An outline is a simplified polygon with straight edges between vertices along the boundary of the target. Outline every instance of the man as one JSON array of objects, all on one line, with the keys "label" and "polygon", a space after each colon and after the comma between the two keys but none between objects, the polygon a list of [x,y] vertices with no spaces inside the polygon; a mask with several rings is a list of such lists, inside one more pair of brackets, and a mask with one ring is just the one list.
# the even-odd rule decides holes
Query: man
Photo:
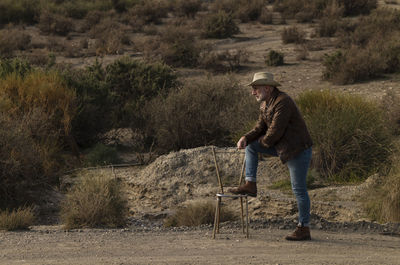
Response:
[{"label": "man", "polygon": [[248,85],[252,87],[252,94],[260,104],[260,112],[258,121],[255,127],[245,135],[241,137],[237,144],[238,149],[245,149],[246,160],[245,175],[245,184],[239,187],[229,190],[235,194],[246,194],[253,197],[257,196],[256,178],[258,162],[258,153],[265,153],[274,156],[279,156],[281,161],[287,164],[290,173],[292,189],[296,197],[299,213],[299,221],[296,230],[285,238],[288,240],[311,240],[309,227],[310,211],[310,201],[307,190],[306,183],[306,177],[312,154],[312,141],[303,118],[294,101],[286,93],[282,92],[277,88],[280,84],[274,80],[271,73],[263,72],[255,74],[252,82]]}]

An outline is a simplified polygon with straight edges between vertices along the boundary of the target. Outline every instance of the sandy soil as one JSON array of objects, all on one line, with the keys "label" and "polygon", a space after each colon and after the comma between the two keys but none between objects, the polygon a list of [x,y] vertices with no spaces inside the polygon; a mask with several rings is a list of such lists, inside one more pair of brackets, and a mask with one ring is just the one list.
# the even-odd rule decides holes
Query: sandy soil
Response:
[{"label": "sandy soil", "polygon": [[222,229],[216,240],[211,239],[211,228],[191,231],[162,231],[140,232],[127,229],[123,230],[81,230],[73,232],[65,232],[57,227],[34,227],[30,232],[1,232],[0,237],[0,264],[400,264],[400,237],[386,236],[377,234],[339,233],[319,231],[312,231],[313,240],[305,242],[292,242],[282,239],[290,230],[266,229],[251,230],[249,240],[236,230]]}]

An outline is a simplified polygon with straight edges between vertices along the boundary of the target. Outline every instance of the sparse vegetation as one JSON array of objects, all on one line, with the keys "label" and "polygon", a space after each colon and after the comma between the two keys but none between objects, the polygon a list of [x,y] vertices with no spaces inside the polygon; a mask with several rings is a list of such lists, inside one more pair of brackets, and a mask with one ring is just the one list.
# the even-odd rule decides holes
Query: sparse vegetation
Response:
[{"label": "sparse vegetation", "polygon": [[265,61],[267,66],[279,66],[284,64],[284,55],[281,53],[277,52],[273,50],[270,50],[266,56]]},{"label": "sparse vegetation", "polygon": [[281,37],[284,44],[294,43],[299,44],[301,44],[305,42],[305,32],[295,26],[290,26],[292,27],[286,27],[282,32]]},{"label": "sparse vegetation", "polygon": [[238,27],[233,19],[232,15],[223,11],[217,12],[219,13],[211,14],[204,19],[203,30],[203,35],[207,38],[226,38],[231,37],[239,32],[239,28]]},{"label": "sparse vegetation", "polygon": [[106,146],[106,145],[99,143],[92,148],[86,156],[85,159],[85,165],[90,166],[102,166],[106,165],[117,164],[121,162],[121,160],[115,147]]},{"label": "sparse vegetation", "polygon": [[358,96],[342,95],[327,91],[310,91],[300,95],[297,102],[304,116],[315,144],[312,166],[317,169],[322,176],[332,181],[347,182],[363,180],[384,166],[388,161],[391,151],[391,143],[392,139],[389,128],[383,116],[383,112],[376,104],[367,101]]},{"label": "sparse vegetation", "polygon": [[[210,201],[199,201],[180,207],[182,208],[177,209],[176,213],[166,218],[164,222],[164,226],[168,227],[191,226],[198,226],[202,224],[212,224],[214,221],[215,208],[215,204]],[[230,210],[225,207],[221,207],[220,220],[221,222],[233,220],[237,218]]]},{"label": "sparse vegetation", "polygon": [[241,129],[250,120],[254,120],[257,115],[257,109],[252,102],[248,92],[239,89],[237,82],[228,76],[219,79],[210,77],[200,82],[192,83],[178,90],[171,91],[167,97],[158,97],[147,106],[151,122],[151,126],[153,133],[157,140],[156,144],[165,150],[178,150],[182,148],[188,148],[218,143],[223,145],[232,143],[232,136],[236,131]]},{"label": "sparse vegetation", "polygon": [[0,230],[14,231],[15,230],[23,230],[30,229],[28,228],[34,224],[35,218],[33,207],[20,207],[16,209],[11,211],[9,210],[0,211]]},{"label": "sparse vegetation", "polygon": [[106,172],[100,173],[89,173],[81,173],[77,182],[67,194],[61,208],[61,218],[66,229],[70,229],[86,227],[120,227],[126,225],[127,210],[126,199],[124,195],[120,181],[110,176]]}]

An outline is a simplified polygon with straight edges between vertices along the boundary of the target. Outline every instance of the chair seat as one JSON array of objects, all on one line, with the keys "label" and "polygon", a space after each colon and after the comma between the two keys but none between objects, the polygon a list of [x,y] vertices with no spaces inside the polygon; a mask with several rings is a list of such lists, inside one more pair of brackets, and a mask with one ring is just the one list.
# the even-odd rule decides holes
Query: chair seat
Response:
[{"label": "chair seat", "polygon": [[249,196],[245,194],[244,195],[240,194],[227,194],[217,193],[216,196],[219,197],[235,198],[241,198],[239,197],[245,198]]}]

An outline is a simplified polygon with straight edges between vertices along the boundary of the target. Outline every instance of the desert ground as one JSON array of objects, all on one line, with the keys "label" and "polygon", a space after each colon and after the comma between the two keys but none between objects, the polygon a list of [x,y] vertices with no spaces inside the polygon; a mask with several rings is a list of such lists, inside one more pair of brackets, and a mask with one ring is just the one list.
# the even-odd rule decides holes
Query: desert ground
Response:
[{"label": "desert ground", "polygon": [[276,229],[263,229],[251,230],[250,239],[246,238],[236,230],[222,230],[215,240],[211,239],[211,228],[204,228],[186,231],[142,231],[133,229],[111,230],[98,230],[94,229],[69,232],[63,231],[57,227],[34,227],[28,232],[1,233],[0,250],[0,264],[7,264],[400,264],[400,237],[388,236],[368,233],[312,231],[313,240],[306,242],[290,242],[282,239],[289,231]]}]

